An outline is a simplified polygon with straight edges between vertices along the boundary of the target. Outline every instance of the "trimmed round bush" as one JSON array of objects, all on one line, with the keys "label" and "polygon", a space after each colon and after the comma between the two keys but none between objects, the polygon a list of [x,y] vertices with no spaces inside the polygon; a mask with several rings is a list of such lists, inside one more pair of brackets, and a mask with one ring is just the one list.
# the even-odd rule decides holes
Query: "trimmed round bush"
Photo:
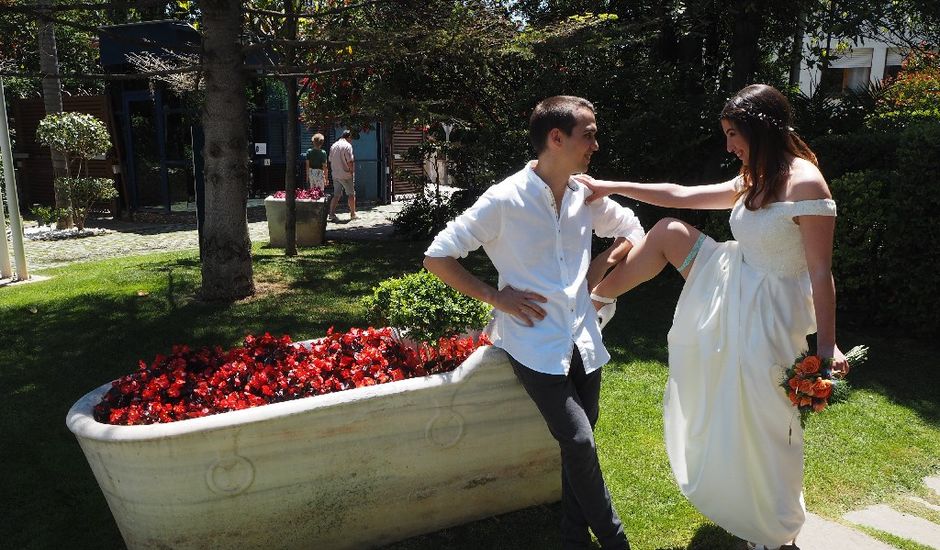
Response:
[{"label": "trimmed round bush", "polygon": [[373,289],[373,295],[364,299],[364,304],[369,311],[370,321],[379,325],[389,325],[404,330],[410,338],[416,341],[435,342],[441,338],[471,330],[483,329],[489,319],[490,305],[462,294],[447,285],[436,276],[423,269],[419,272],[385,280]]}]

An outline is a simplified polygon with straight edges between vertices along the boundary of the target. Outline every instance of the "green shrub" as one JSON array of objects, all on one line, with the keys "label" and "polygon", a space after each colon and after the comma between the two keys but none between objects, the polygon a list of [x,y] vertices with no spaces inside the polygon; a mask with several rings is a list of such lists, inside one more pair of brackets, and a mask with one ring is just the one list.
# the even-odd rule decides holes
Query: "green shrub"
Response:
[{"label": "green shrub", "polygon": [[392,326],[405,330],[410,338],[416,341],[435,342],[442,337],[460,333],[466,330],[482,329],[489,320],[490,307],[481,301],[465,296],[447,285],[436,276],[423,270],[397,278],[386,279],[373,289],[373,295],[362,300],[370,315],[370,321],[376,324]]},{"label": "green shrub", "polygon": [[68,210],[47,206],[37,204],[30,207],[30,212],[36,219],[40,225],[49,225],[55,222],[62,217],[68,215]]},{"label": "green shrub", "polygon": [[849,173],[832,181],[832,191],[839,205],[839,216],[836,226],[833,268],[839,292],[838,299],[840,308],[849,314],[849,319],[877,323],[917,334],[935,334],[940,327],[935,309],[940,300],[940,289],[934,269],[940,262],[940,240],[937,235],[935,217],[940,208],[940,195],[936,187],[936,167],[940,165],[940,123],[912,125],[900,133],[896,167],[891,170],[871,170]]},{"label": "green shrub", "polygon": [[811,142],[811,146],[816,154],[820,164],[820,169],[827,180],[831,181],[848,173],[866,170],[891,170],[896,164],[896,153],[899,142],[899,134],[895,132],[876,132],[866,130],[857,133],[825,135],[818,137]]},{"label": "green shrub", "polygon": [[[69,174],[79,174],[81,170],[81,163],[89,159],[106,154],[111,147],[111,141],[106,127],[102,121],[90,114],[69,112],[47,115],[41,120],[36,132],[36,138],[40,143],[63,153],[69,166]],[[72,161],[79,161],[78,170],[73,171]]]},{"label": "green shrub", "polygon": [[449,196],[442,195],[438,197],[433,190],[425,188],[420,190],[412,199],[407,202],[393,220],[396,233],[416,240],[430,238],[434,236],[465,209],[462,192],[457,192]]},{"label": "green shrub", "polygon": [[92,205],[99,201],[110,200],[118,196],[113,180],[106,178],[79,177],[73,178],[56,178],[55,183],[57,187],[57,192],[62,193],[69,198],[73,221],[79,230],[83,230],[86,218]]},{"label": "green shrub", "polygon": [[63,197],[68,201],[69,212],[73,221],[82,231],[90,207],[95,201],[112,199],[118,195],[111,179],[88,177],[88,160],[105,154],[111,149],[111,143],[106,126],[101,120],[89,114],[70,112],[47,115],[40,121],[36,133],[36,138],[40,143],[60,152],[65,158],[67,176],[56,178],[54,184],[58,204]]},{"label": "green shrub", "polygon": [[850,313],[850,318],[861,318],[869,313],[871,302],[883,301],[885,293],[883,264],[885,260],[885,234],[891,218],[889,199],[889,186],[895,175],[888,171],[854,171],[831,181],[832,192],[838,204],[838,217],[836,222],[833,257],[833,271],[838,290],[837,296],[839,308]]}]

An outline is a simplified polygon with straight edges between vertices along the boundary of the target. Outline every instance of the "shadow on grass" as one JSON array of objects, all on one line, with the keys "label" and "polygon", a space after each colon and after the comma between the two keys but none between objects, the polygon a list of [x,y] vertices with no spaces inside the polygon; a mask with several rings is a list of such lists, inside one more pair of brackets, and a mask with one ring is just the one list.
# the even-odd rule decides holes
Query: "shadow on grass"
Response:
[{"label": "shadow on grass", "polygon": [[[561,548],[560,529],[561,507],[559,502],[549,505],[537,506],[416,537],[382,547],[385,550],[435,550],[439,549],[460,550],[495,549],[532,550],[548,550]],[[663,548],[657,550],[736,550],[744,548],[744,542],[715,525],[705,524],[698,528],[687,546]],[[601,548],[596,542],[590,548]]]},{"label": "shadow on grass", "polygon": [[614,319],[604,328],[604,339],[615,363],[629,363],[635,361],[657,361],[665,365],[668,360],[666,337],[671,324],[675,307],[682,285],[682,277],[672,272],[667,272],[641,285],[618,299],[617,309]]},{"label": "shadow on grass", "polygon": [[[359,300],[383,279],[419,270],[426,242],[374,242],[357,244],[345,243],[307,251],[297,258],[286,258],[278,251],[255,251],[255,278],[265,290],[253,298],[234,303],[207,303],[196,300],[200,265],[196,257],[175,258],[165,262],[135,262],[100,271],[115,284],[90,291],[70,286],[68,270],[42,285],[54,285],[65,298],[40,299],[44,287],[35,284],[36,306],[0,306],[4,345],[0,350],[0,431],[6,444],[0,446],[0,460],[11,475],[0,477],[0,493],[7,497],[0,506],[4,519],[0,539],[15,548],[59,548],[65,540],[70,548],[120,548],[124,546],[103,496],[75,440],[65,426],[65,414],[75,401],[91,389],[134,370],[139,360],[151,361],[157,353],[166,353],[173,344],[235,346],[249,333],[291,334],[297,340],[321,336],[331,325],[338,330],[368,324]],[[866,343],[872,348],[870,363],[852,375],[853,384],[887,395],[937,425],[940,399],[935,358],[924,342],[897,341],[864,332],[847,336],[845,344]],[[673,272],[654,279],[621,299],[616,318],[604,332],[618,369],[633,361],[667,361],[666,338],[681,283]],[[412,539],[391,548],[554,548],[558,546],[557,506],[533,508]],[[733,548],[705,543],[727,535],[702,526],[688,548]],[[496,277],[482,253],[467,259],[471,270],[492,282]]]},{"label": "shadow on grass", "polygon": [[560,549],[560,524],[561,510],[560,503],[536,506],[416,537],[382,547],[385,550],[477,550],[481,549],[506,550],[543,550]]},{"label": "shadow on grass", "polygon": [[745,543],[722,529],[714,525],[707,524],[699,527],[696,531],[688,545],[681,547],[661,548],[657,550],[735,550],[745,548]]},{"label": "shadow on grass", "polygon": [[840,346],[844,350],[858,344],[869,345],[869,355],[866,363],[851,372],[848,378],[852,388],[869,390],[882,395],[899,405],[911,409],[932,426],[940,426],[940,362],[935,351],[920,341],[902,336],[888,335],[876,330],[859,331],[855,330],[841,337],[846,344]]}]

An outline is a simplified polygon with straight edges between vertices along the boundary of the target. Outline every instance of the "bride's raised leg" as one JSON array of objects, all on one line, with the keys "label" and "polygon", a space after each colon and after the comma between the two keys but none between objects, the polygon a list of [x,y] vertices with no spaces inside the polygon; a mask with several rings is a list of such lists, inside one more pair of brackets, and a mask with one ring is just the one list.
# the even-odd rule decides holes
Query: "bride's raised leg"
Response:
[{"label": "bride's raised leg", "polygon": [[[642,241],[632,248],[627,255],[592,291],[597,297],[614,298],[653,278],[669,263],[676,267],[684,278],[688,275],[704,234],[690,224],[674,218],[663,218],[653,226]],[[594,305],[599,308],[604,304],[595,300]]]}]

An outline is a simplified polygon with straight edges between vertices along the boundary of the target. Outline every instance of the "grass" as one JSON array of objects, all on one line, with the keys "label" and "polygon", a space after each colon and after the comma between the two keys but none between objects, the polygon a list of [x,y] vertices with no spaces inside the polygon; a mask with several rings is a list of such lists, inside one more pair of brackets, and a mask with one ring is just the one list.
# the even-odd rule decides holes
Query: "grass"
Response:
[{"label": "grass", "polygon": [[[277,250],[255,249],[255,275],[260,295],[234,304],[207,304],[194,299],[200,270],[195,253],[171,253],[75,265],[43,272],[50,281],[0,289],[0,433],[0,458],[7,472],[0,480],[1,541],[12,548],[122,548],[123,541],[80,449],[64,422],[66,411],[84,392],[134,369],[138,359],[148,360],[176,343],[233,346],[247,333],[290,333],[296,340],[322,335],[330,325],[340,329],[365,325],[365,312],[357,302],[379,281],[417,269],[425,243],[349,243],[304,251],[298,258],[286,259]],[[839,518],[844,512],[877,502],[896,502],[904,493],[925,496],[920,479],[940,471],[940,383],[930,342],[887,336],[874,329],[856,329],[839,334],[844,347],[866,342],[871,348],[869,363],[851,376],[856,389],[847,401],[813,418],[807,432],[805,496],[809,509],[825,517]],[[637,549],[734,548],[737,540],[704,519],[680,494],[671,475],[662,441],[662,392],[667,375],[665,339],[680,286],[676,276],[669,273],[621,299],[617,319],[605,332],[614,360],[605,368],[598,445],[606,478],[631,540]],[[396,550],[507,548],[558,548],[558,505],[536,507],[412,539],[390,546]]]}]

